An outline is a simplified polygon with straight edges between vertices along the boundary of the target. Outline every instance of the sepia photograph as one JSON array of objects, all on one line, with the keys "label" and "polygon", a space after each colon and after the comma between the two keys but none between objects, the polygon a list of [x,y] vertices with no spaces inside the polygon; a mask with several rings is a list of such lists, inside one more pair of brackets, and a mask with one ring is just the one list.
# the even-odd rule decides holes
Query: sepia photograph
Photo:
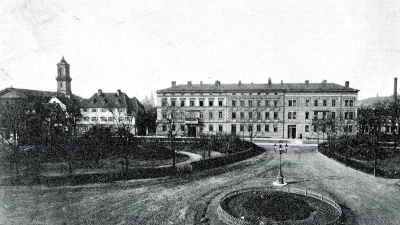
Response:
[{"label": "sepia photograph", "polygon": [[213,225],[321,224],[372,225],[400,224],[400,105],[398,81],[400,74],[400,0],[273,1],[123,0],[118,1],[104,0],[2,0],[0,4],[0,225],[83,225],[87,224],[122,225]]}]

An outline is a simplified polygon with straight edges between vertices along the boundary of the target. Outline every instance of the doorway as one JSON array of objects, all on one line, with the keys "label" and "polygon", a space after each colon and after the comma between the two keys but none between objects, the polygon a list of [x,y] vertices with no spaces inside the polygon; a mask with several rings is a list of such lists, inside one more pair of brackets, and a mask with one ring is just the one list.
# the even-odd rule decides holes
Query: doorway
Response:
[{"label": "doorway", "polygon": [[291,139],[295,139],[296,137],[296,125],[288,125],[288,138]]},{"label": "doorway", "polygon": [[196,137],[196,127],[194,126],[188,126],[188,136],[191,137]]}]

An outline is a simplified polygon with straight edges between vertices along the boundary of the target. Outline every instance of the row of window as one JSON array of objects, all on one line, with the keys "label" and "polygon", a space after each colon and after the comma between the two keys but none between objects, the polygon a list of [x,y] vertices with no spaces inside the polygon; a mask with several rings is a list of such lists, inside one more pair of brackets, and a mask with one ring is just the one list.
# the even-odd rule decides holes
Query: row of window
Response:
[{"label": "row of window", "polygon": [[[82,117],[82,120],[85,121],[90,121],[95,122],[99,121],[106,122],[115,122],[116,120],[116,118],[112,117],[107,117],[109,118],[105,117]],[[124,117],[119,117],[118,120],[120,122],[122,122],[124,119]],[[131,118],[129,117],[125,117],[125,118],[126,121],[130,121]]]},{"label": "row of window", "polygon": [[[108,112],[109,110],[105,108],[82,108],[82,112]],[[126,110],[123,108],[118,108],[118,112],[122,112]]]}]

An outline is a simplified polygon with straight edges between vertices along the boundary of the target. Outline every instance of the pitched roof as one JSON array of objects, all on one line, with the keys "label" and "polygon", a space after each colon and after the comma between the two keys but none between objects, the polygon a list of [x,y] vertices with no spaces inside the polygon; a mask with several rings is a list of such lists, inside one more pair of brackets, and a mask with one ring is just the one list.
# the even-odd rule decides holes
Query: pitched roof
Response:
[{"label": "pitched roof", "polygon": [[[52,97],[56,97],[62,101],[62,102],[67,101],[68,97],[65,96],[65,94],[58,92],[47,91],[35,90],[28,89],[10,88],[6,88],[0,91],[0,95],[4,94],[7,92],[11,92],[21,98],[34,98],[39,99],[44,102],[45,102],[49,101]],[[72,95],[71,97],[79,101],[83,98],[76,95]]]},{"label": "pitched roof", "polygon": [[194,84],[190,85],[186,84],[178,85],[157,91],[157,93],[166,93],[189,92],[250,92],[248,91],[255,92],[324,92],[328,91],[333,92],[358,92],[359,90],[332,83],[292,83],[270,84],[265,83],[257,84],[247,84],[241,83],[243,84]]}]

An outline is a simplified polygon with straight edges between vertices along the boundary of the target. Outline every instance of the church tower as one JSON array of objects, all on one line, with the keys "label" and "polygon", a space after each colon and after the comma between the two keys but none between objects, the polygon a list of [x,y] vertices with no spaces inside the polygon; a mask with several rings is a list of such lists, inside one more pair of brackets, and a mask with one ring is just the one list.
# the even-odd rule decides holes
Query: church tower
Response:
[{"label": "church tower", "polygon": [[57,65],[57,78],[56,76],[57,84],[57,91],[66,95],[70,95],[72,94],[71,89],[71,84],[70,71],[69,69],[70,65],[65,61],[64,56],[61,61]]}]

